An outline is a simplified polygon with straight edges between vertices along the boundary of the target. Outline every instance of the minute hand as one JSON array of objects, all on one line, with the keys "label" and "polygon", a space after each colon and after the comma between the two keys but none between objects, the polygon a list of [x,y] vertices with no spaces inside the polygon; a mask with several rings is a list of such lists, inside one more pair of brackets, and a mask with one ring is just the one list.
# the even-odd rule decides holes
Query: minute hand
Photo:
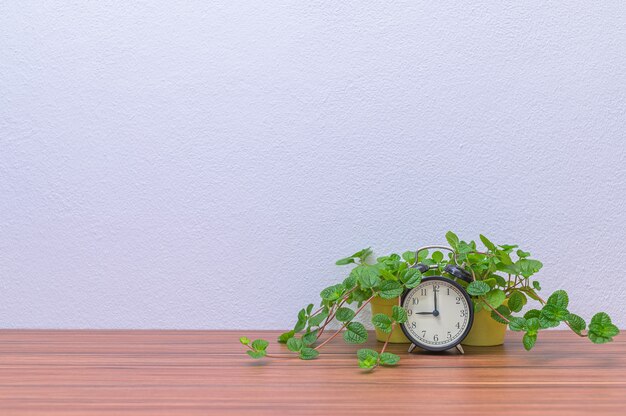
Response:
[{"label": "minute hand", "polygon": [[434,294],[434,310],[432,314],[435,316],[437,316],[439,315],[438,306],[438,301],[437,290],[433,290]]}]

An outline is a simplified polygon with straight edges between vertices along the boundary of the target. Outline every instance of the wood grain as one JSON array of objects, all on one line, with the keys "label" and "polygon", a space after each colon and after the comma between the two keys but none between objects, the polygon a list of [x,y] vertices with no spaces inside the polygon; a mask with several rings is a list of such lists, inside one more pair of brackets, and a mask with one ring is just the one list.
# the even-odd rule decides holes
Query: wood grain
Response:
[{"label": "wood grain", "polygon": [[[403,354],[398,368],[382,368],[372,373],[364,373],[356,366],[355,347],[346,345],[339,339],[331,341],[317,360],[305,362],[295,359],[253,361],[237,342],[241,332],[251,338],[261,337],[274,340],[279,332],[242,331],[43,331],[4,330],[0,332],[0,415],[177,415],[294,414],[298,415],[411,414],[469,415],[480,414],[576,415],[581,414],[626,414],[626,342],[620,336],[611,344],[595,345],[568,332],[554,331],[542,334],[535,349],[528,353],[522,348],[518,333],[509,333],[504,347],[467,347],[465,356],[450,353],[436,354],[421,352],[407,355],[406,346],[394,345],[390,351]],[[268,352],[289,358],[284,346],[272,342]],[[375,348],[380,346],[370,337],[367,346]]]}]

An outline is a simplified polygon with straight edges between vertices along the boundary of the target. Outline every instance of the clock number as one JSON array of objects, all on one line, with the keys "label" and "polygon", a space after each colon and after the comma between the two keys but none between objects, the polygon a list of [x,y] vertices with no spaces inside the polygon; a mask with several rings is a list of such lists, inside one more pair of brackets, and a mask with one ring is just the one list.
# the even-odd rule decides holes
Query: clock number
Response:
[{"label": "clock number", "polygon": [[450,289],[448,286],[447,290],[447,294],[449,297],[450,293]]},{"label": "clock number", "polygon": [[448,331],[447,334],[447,338],[450,339],[452,338],[452,335],[450,331]]},{"label": "clock number", "polygon": [[416,328],[416,322],[412,322],[411,324],[411,328],[414,329]]},{"label": "clock number", "polygon": [[456,297],[456,304],[461,304],[461,299],[460,297]]},{"label": "clock number", "polygon": [[407,311],[407,315],[410,316],[412,316],[413,311],[412,309],[408,309]]},{"label": "clock number", "polygon": [[434,335],[433,338],[434,341],[438,341],[439,340],[438,335]]},{"label": "clock number", "polygon": [[463,317],[465,317],[467,314],[467,310],[461,310],[460,312],[460,316]]},{"label": "clock number", "polygon": [[460,322],[457,322],[456,325],[457,329],[460,329]]},{"label": "clock number", "polygon": [[422,296],[426,296],[427,294],[427,290],[426,288],[422,288],[420,292],[421,297]]},{"label": "clock number", "polygon": [[413,305],[417,305],[419,303],[419,299],[414,297],[413,299],[412,297],[412,303]]},{"label": "clock number", "polygon": [[422,336],[424,339],[426,335],[426,331],[424,329],[422,332]]},{"label": "clock number", "polygon": [[435,292],[439,292],[440,286],[438,285],[434,285],[433,287],[433,291]]}]

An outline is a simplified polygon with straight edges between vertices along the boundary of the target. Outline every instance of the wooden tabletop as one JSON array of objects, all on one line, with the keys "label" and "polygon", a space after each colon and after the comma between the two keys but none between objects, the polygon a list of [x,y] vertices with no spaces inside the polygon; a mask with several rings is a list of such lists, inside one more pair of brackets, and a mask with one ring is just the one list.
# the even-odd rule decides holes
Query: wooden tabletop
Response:
[{"label": "wooden tabletop", "polygon": [[[466,347],[464,356],[452,353],[405,353],[406,345],[395,345],[389,350],[403,355],[397,368],[381,368],[369,374],[357,368],[355,352],[358,347],[346,345],[339,339],[328,344],[317,360],[279,359],[255,361],[247,356],[238,341],[240,334],[274,340],[279,332],[229,331],[40,331],[0,330],[0,415],[227,415],[236,414],[259,415],[311,415],[414,414],[464,415],[527,414],[531,415],[626,414],[626,340],[621,336],[608,345],[595,345],[570,333],[554,331],[542,334],[533,352],[524,351],[517,333],[508,334],[506,345],[497,347]],[[288,357],[286,347],[273,342],[267,352]],[[379,347],[371,335],[368,347]]]}]

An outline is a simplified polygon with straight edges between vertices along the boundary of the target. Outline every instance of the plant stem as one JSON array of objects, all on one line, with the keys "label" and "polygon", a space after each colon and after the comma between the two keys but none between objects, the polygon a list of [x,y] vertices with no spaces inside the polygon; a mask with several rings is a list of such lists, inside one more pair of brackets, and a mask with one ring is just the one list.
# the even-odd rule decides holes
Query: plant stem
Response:
[{"label": "plant stem", "polygon": [[378,366],[380,362],[380,356],[384,353],[396,324],[397,323],[393,322],[391,327],[391,331],[389,333],[381,350],[379,354],[376,366]]},{"label": "plant stem", "polygon": [[326,327],[334,318],[339,308],[346,302],[349,297],[349,295],[356,289],[356,285],[355,287],[347,292],[344,296],[339,304],[338,305],[337,303],[333,309],[332,315],[330,312],[329,314],[322,326],[319,328],[319,332],[317,336],[317,339],[319,339],[323,333]]},{"label": "plant stem", "polygon": [[[321,344],[314,348],[315,350],[319,350],[321,348],[326,344],[333,339],[352,321],[348,321],[342,325],[343,326]],[[362,305],[355,313],[355,317],[359,314],[366,305],[375,297],[376,297],[376,294],[374,294],[362,304]]]}]

